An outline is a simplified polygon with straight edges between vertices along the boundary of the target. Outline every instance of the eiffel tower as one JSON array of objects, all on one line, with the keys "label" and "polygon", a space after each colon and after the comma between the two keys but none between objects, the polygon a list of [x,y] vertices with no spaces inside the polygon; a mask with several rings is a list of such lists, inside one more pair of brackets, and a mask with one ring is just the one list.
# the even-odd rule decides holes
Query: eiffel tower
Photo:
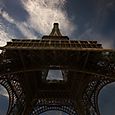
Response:
[{"label": "eiffel tower", "polygon": [[97,41],[70,40],[68,36],[63,36],[59,30],[58,23],[54,23],[54,26],[51,33],[47,36],[43,36],[41,40],[37,40],[31,39],[33,40],[25,39],[20,40],[18,39],[12,39],[12,41],[8,42],[6,46],[0,48],[3,51],[0,55],[0,84],[4,86],[7,90],[9,95],[9,105],[7,115],[39,115],[44,112],[52,110],[57,110],[62,111],[70,115],[100,115],[98,104],[98,95],[101,89],[106,85],[110,83],[115,81],[115,50],[111,49],[104,49],[101,44],[98,44]]}]

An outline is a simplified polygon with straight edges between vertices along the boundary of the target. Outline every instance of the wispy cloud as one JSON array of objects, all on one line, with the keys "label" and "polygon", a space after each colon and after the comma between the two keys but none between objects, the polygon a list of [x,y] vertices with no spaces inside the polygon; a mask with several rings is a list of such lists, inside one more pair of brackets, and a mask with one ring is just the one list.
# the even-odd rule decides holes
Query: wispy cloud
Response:
[{"label": "wispy cloud", "polygon": [[[28,26],[31,25],[26,23],[28,22],[19,22],[13,19],[7,12],[3,10],[2,12],[1,10],[1,16],[11,24],[14,24],[22,33],[25,37],[29,38],[33,38],[33,40],[35,36],[34,35],[33,31],[30,30],[32,29]],[[12,36],[14,37],[13,34],[12,32]],[[7,32],[6,34],[8,34]],[[17,35],[16,37],[18,37]],[[5,27],[4,26],[4,28],[5,28]],[[10,27],[9,28],[10,30]]]},{"label": "wispy cloud", "polygon": [[8,97],[9,96],[7,91],[1,84],[0,87],[0,95],[2,95]]},{"label": "wispy cloud", "polygon": [[26,0],[24,1],[22,0],[23,4],[24,4],[25,8],[28,12],[30,16],[30,18],[28,20],[28,24],[37,31],[38,31],[42,34],[49,34],[50,30],[51,32],[52,25],[54,22],[58,22],[60,24],[60,28],[61,28],[63,34],[70,35],[74,29],[74,27],[70,20],[69,19],[66,13],[63,9],[64,6],[66,2],[66,0],[54,0],[56,1],[52,0]]},{"label": "wispy cloud", "polygon": [[[11,24],[6,25],[2,24],[2,20],[0,20],[0,44],[2,45],[9,40],[13,38],[18,38],[19,40],[19,36],[16,35],[17,30],[21,32],[22,35],[26,38],[30,39],[30,38],[32,39],[40,37],[35,34],[36,32],[42,35],[47,34],[49,34],[51,31],[53,23],[57,22],[60,24],[60,28],[62,32],[62,34],[66,35],[70,35],[73,31],[74,30],[74,26],[67,15],[66,11],[64,9],[66,2],[66,0],[30,0],[21,0],[22,3],[24,8],[28,12],[29,16],[26,21],[19,21],[12,17],[4,8],[4,2],[1,2],[0,14],[0,18],[1,17],[9,23]],[[15,26],[16,30],[12,27],[11,26],[11,25]],[[18,17],[18,14],[17,15]]]},{"label": "wispy cloud", "polygon": [[6,45],[6,42],[10,40],[12,37],[8,35],[8,34],[2,26],[1,24],[0,27],[0,46],[2,46]]}]

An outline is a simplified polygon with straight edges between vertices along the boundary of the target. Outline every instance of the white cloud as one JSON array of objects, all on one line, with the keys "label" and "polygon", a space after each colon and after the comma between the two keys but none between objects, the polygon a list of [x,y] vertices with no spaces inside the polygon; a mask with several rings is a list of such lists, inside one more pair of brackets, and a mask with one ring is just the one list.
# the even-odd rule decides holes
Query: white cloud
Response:
[{"label": "white cloud", "polygon": [[28,12],[30,16],[30,18],[28,20],[28,24],[37,31],[41,33],[42,34],[49,34],[51,30],[52,26],[53,23],[58,22],[60,25],[61,30],[63,34],[68,35],[70,35],[74,29],[74,27],[67,16],[66,12],[61,9],[63,8],[66,1],[64,0],[22,0],[23,4],[24,4],[25,8]]},{"label": "white cloud", "polygon": [[[1,12],[2,17],[10,23],[12,24],[16,24],[15,25],[23,34],[23,35],[29,39],[29,38],[33,38],[34,40],[35,37],[32,31],[31,32],[31,28],[28,26],[30,25],[25,22],[19,22],[15,20],[11,17],[10,17],[8,13],[4,11]],[[3,34],[9,34],[7,32]],[[9,29],[11,28],[9,27],[8,27]],[[11,37],[14,38],[14,36]],[[1,35],[0,37],[2,38]],[[2,30],[1,29],[1,31],[2,31]],[[17,35],[17,37],[18,37],[18,36]]]},{"label": "white cloud", "polygon": [[0,95],[2,95],[8,97],[9,97],[7,90],[1,85],[0,86]]},{"label": "white cloud", "polygon": [[12,37],[10,36],[9,35],[1,25],[0,26],[0,46],[2,46],[6,45],[6,43],[8,40],[9,42]]},{"label": "white cloud", "polygon": [[[66,13],[63,9],[66,2],[66,0],[22,0],[22,2],[25,8],[29,14],[30,17],[28,18],[26,22],[19,22],[12,18],[4,9],[5,8],[1,8],[0,12],[0,16],[6,20],[11,24],[15,25],[18,30],[27,38],[36,39],[38,36],[35,35],[33,30],[34,30],[39,33],[43,35],[45,34],[49,34],[51,31],[53,24],[54,23],[56,22],[60,24],[60,29],[61,27],[62,34],[66,35],[70,35],[73,32],[74,28],[73,24],[70,21]],[[1,19],[0,21],[0,43],[1,45],[6,44],[6,42],[12,39],[17,38],[19,37],[15,35],[16,30],[9,25],[3,25]],[[5,5],[1,3],[3,6]]]},{"label": "white cloud", "polygon": [[14,23],[14,20],[9,16],[7,12],[6,12],[2,9],[1,9],[0,13],[2,17],[6,19],[8,22],[13,23]]}]

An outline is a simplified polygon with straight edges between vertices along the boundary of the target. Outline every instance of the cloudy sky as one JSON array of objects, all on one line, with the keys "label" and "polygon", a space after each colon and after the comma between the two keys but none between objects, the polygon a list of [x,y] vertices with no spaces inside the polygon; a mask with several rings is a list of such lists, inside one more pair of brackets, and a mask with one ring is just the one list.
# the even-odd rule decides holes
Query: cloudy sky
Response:
[{"label": "cloudy sky", "polygon": [[[28,39],[39,39],[45,34],[49,34],[52,28],[52,26],[54,22],[58,22],[60,24],[60,28],[63,35],[66,35],[70,37],[70,39],[83,40],[96,40],[101,43],[103,44],[104,48],[115,48],[115,38],[114,40],[115,34],[115,0],[0,0],[0,45],[5,45],[8,40],[9,42],[12,38],[21,39],[25,38]],[[101,110],[102,115],[115,115],[115,110],[111,107],[115,107],[115,99],[112,97],[115,97],[115,88],[114,84],[113,84],[105,88],[104,89],[100,96],[100,104]],[[112,101],[108,99],[111,97]],[[106,90],[106,93],[103,91]],[[104,102],[106,103],[108,104],[104,104]]]}]

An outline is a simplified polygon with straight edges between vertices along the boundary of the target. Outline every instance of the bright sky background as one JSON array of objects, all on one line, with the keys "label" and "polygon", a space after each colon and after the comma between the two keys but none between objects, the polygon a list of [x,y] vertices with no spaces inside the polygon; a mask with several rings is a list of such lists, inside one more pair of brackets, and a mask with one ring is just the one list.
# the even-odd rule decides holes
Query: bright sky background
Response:
[{"label": "bright sky background", "polygon": [[[43,34],[49,34],[52,28],[52,26],[54,22],[58,22],[60,24],[60,28],[63,35],[67,35],[71,39],[92,40],[96,40],[101,43],[103,44],[104,48],[115,48],[115,0],[0,0],[0,45],[4,45],[5,43],[13,38],[20,39],[24,38],[31,39],[37,39],[41,38]],[[102,115],[115,115],[115,85],[113,84],[105,88],[104,89],[100,95],[100,104],[101,110]],[[103,91],[106,90],[106,92]]]}]

